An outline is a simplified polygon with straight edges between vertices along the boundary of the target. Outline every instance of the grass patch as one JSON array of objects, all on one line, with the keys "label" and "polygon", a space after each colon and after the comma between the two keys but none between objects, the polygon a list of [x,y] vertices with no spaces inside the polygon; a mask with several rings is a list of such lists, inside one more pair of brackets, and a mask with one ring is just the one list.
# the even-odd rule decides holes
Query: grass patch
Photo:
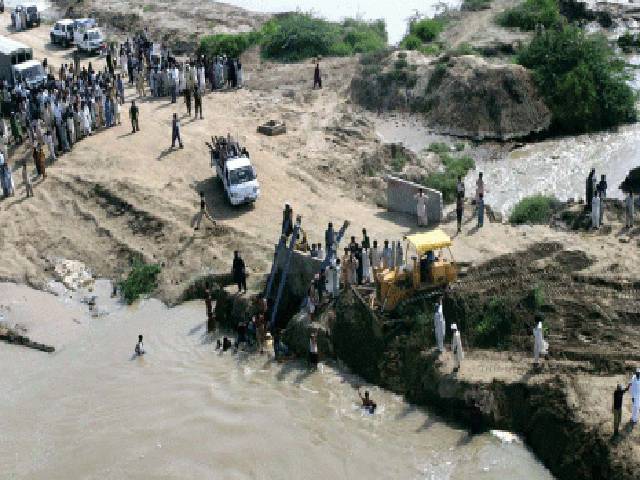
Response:
[{"label": "grass patch", "polygon": [[461,7],[461,11],[479,11],[489,9],[491,6],[491,0],[463,0]]},{"label": "grass patch", "polygon": [[407,156],[403,152],[398,151],[397,150],[391,159],[390,164],[391,169],[395,172],[402,172],[408,162]]},{"label": "grass patch", "polygon": [[341,23],[334,23],[302,13],[291,13],[277,16],[264,25],[260,33],[261,38],[262,54],[265,58],[287,62],[293,62],[321,56],[347,56],[359,53],[365,53],[385,50],[387,46],[387,37],[386,26],[383,20],[368,22],[352,19],[345,20]]},{"label": "grass patch", "polygon": [[526,197],[516,204],[509,217],[509,221],[514,224],[548,224],[555,209],[559,203],[557,199],[550,196],[536,195],[534,196]]},{"label": "grass patch", "polygon": [[440,157],[444,167],[444,171],[431,174],[423,177],[420,183],[429,188],[432,188],[441,192],[445,203],[451,203],[455,201],[457,190],[457,184],[458,176],[464,178],[469,170],[475,168],[475,163],[472,158],[467,156],[459,157],[453,157],[445,153],[441,153]]},{"label": "grass patch", "polygon": [[450,152],[450,148],[446,143],[442,142],[436,142],[432,143],[428,146],[427,151],[439,154],[445,154]]},{"label": "grass patch", "polygon": [[157,10],[157,6],[154,4],[145,4],[142,9],[142,11],[146,13],[149,12],[153,12]]},{"label": "grass patch", "polygon": [[537,25],[541,25],[547,28],[553,27],[561,19],[558,4],[556,0],[525,0],[522,4],[506,10],[497,16],[497,23],[504,27],[519,28],[522,30],[530,31],[535,29]]},{"label": "grass patch", "polygon": [[135,260],[132,269],[126,280],[120,282],[120,286],[124,300],[129,304],[131,304],[140,297],[138,296],[149,294],[157,288],[157,277],[161,270],[160,266],[156,264],[147,264],[140,260]]},{"label": "grass patch", "polygon": [[627,82],[630,77],[626,64],[609,45],[606,38],[601,35],[588,35],[578,27],[569,25],[561,28],[549,29],[536,35],[529,45],[518,54],[518,63],[533,71],[536,84],[552,114],[552,133],[575,134],[600,130],[635,121],[637,117],[635,104],[637,96]]},{"label": "grass patch", "polygon": [[511,315],[504,301],[496,297],[490,300],[478,322],[473,325],[476,346],[483,347],[506,348],[509,343],[512,330],[512,320]]},{"label": "grass patch", "polygon": [[441,50],[440,46],[434,43],[447,25],[448,19],[443,15],[432,18],[414,19],[409,25],[409,30],[407,34],[402,40],[399,45],[400,49],[420,51],[427,55],[437,55]]}]

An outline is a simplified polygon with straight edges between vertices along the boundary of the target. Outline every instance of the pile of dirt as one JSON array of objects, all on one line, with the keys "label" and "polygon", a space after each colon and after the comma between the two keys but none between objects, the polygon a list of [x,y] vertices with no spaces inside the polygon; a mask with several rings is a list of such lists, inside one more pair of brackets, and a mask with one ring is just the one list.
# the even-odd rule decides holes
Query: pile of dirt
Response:
[{"label": "pile of dirt", "polygon": [[415,52],[400,52],[375,62],[364,57],[361,72],[352,80],[352,97],[355,102],[371,110],[380,112],[390,110],[409,110],[423,115],[429,127],[440,133],[482,140],[488,139],[507,140],[527,137],[534,133],[545,131],[550,126],[551,114],[535,87],[531,73],[522,66],[511,64],[493,64],[477,56],[469,55],[434,60]]}]

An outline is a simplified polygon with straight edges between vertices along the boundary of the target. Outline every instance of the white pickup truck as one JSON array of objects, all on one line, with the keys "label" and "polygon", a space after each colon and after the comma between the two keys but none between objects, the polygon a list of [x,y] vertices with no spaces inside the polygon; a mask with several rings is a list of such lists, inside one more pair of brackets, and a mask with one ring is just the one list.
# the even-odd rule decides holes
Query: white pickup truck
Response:
[{"label": "white pickup truck", "polygon": [[95,53],[99,52],[105,48],[105,41],[100,29],[93,27],[95,28],[89,28],[81,31],[77,31],[74,33],[75,43],[78,50],[85,53]]},{"label": "white pickup truck", "polygon": [[248,153],[245,148],[241,149],[238,143],[234,141],[229,137],[212,138],[212,143],[207,143],[210,149],[211,159],[211,167],[216,169],[216,173],[224,188],[229,203],[234,206],[255,202],[260,194],[260,188],[255,169],[252,164]]},{"label": "white pickup truck", "polygon": [[50,38],[52,44],[58,44],[66,47],[70,46],[74,39],[73,35],[74,25],[74,20],[68,19],[63,19],[56,22],[52,28],[50,32]]}]

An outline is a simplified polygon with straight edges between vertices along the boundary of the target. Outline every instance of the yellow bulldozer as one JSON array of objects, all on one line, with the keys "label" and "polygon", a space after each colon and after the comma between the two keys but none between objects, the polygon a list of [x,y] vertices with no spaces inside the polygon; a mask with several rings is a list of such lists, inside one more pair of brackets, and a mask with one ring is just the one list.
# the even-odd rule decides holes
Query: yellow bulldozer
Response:
[{"label": "yellow bulldozer", "polygon": [[[450,248],[452,244],[451,238],[439,228],[429,232],[412,235],[405,238],[405,249],[404,256],[407,260],[406,265],[399,267],[382,269],[375,272],[375,282],[376,288],[375,301],[379,310],[386,312],[392,311],[399,305],[407,301],[438,295],[451,283],[457,281],[458,273]],[[444,256],[445,249],[449,256]]]}]

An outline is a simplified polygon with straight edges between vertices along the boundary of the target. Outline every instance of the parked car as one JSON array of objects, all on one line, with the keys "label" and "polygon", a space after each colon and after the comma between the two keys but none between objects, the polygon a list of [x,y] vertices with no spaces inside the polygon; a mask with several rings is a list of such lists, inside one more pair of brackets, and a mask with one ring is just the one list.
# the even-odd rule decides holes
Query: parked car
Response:
[{"label": "parked car", "polygon": [[50,32],[50,38],[52,44],[58,44],[67,47],[71,45],[73,41],[73,30],[74,21],[70,19],[63,19],[56,22],[52,28]]},{"label": "parked car", "polygon": [[26,7],[26,24],[27,28],[35,27],[39,27],[41,23],[40,11],[39,13],[37,6],[34,5]]},{"label": "parked car", "polygon": [[85,53],[94,53],[99,52],[106,47],[102,32],[97,28],[88,28],[81,33],[75,32],[75,43],[78,50]]},{"label": "parked car", "polygon": [[19,82],[25,81],[30,87],[42,85],[46,80],[46,76],[42,64],[38,61],[33,59],[33,51],[31,47],[6,37],[0,36],[0,79],[12,86]]}]

